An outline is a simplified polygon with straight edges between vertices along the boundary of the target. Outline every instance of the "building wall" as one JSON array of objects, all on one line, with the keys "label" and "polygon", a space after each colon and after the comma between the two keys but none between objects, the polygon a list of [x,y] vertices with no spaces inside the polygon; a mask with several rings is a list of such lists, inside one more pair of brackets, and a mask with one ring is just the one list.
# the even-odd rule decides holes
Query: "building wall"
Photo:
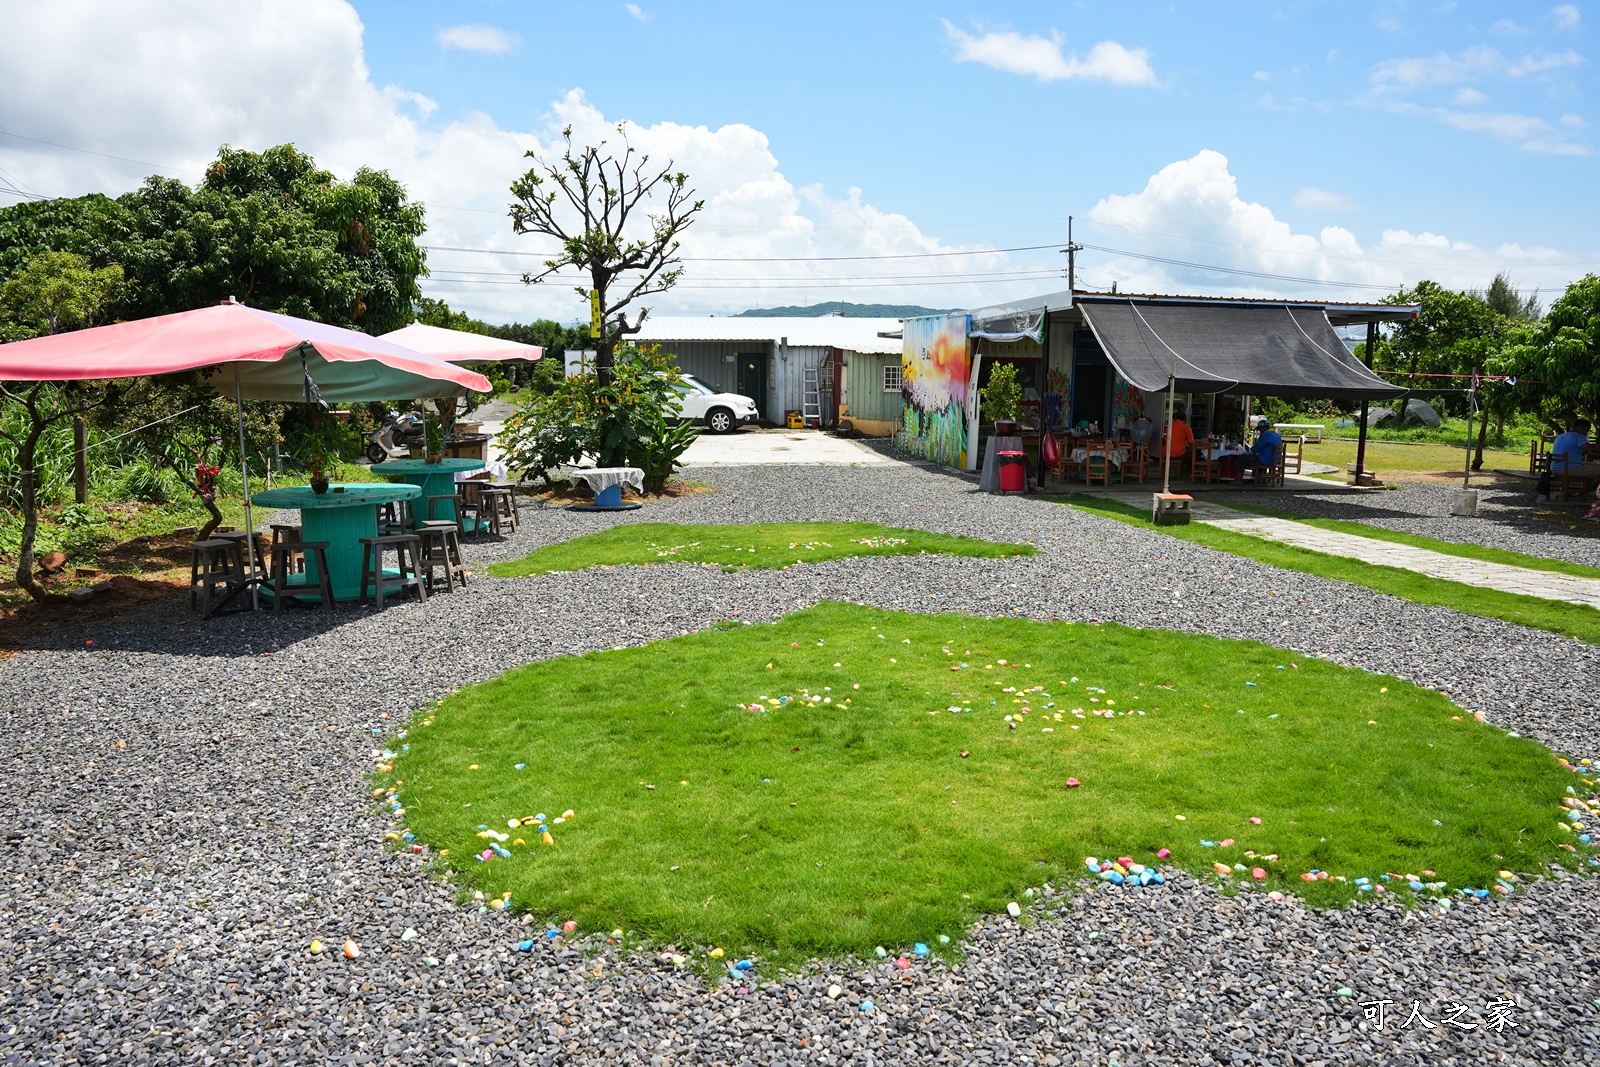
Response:
[{"label": "building wall", "polygon": [[883,392],[884,367],[892,365],[899,368],[903,357],[898,354],[874,354],[846,352],[845,403],[847,411],[841,410],[841,418],[850,418],[861,432],[877,435],[866,425],[872,423],[892,426],[901,418],[902,396],[899,390]]}]

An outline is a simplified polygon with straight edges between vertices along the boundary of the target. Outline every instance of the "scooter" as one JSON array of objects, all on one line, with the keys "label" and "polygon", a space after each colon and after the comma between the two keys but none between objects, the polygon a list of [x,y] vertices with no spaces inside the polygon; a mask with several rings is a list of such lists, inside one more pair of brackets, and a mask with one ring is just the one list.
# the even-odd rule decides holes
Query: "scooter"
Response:
[{"label": "scooter", "polygon": [[373,463],[383,462],[393,458],[407,456],[412,445],[421,445],[425,439],[425,421],[415,413],[397,414],[391,411],[383,424],[368,436],[366,456]]}]

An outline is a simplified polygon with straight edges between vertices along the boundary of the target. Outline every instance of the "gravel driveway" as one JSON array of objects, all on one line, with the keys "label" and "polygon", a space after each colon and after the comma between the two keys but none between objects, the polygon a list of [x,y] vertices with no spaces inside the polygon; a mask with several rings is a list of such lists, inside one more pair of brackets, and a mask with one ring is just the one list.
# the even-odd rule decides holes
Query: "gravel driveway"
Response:
[{"label": "gravel driveway", "polygon": [[[1109,620],[1252,638],[1417,680],[1567,753],[1599,757],[1600,650],[1569,640],[1283,571],[1041,501],[980,496],[966,480],[901,466],[720,468],[694,474],[720,490],[617,516],[529,510],[516,538],[468,548],[479,564],[625,520],[742,521],[851,518],[1040,544],[1041,556],[1009,560],[859,559],[733,574],[683,565],[609,568],[523,580],[475,578],[469,591],[385,611],[242,616],[202,624],[173,599],[77,633],[40,636],[37,648],[0,661],[0,962],[0,1063],[1090,1063],[1594,1063],[1600,1044],[1600,880],[1557,877],[1507,899],[1409,913],[1390,903],[1325,914],[1251,895],[1233,899],[1178,874],[1162,889],[1128,891],[1095,884],[1064,898],[1043,892],[1021,923],[1002,917],[976,926],[958,967],[918,961],[910,970],[831,964],[736,995],[676,970],[649,949],[544,942],[521,954],[517,919],[464,907],[414,856],[385,852],[365,773],[378,740],[421,704],[524,661],[671,636],[727,617],[768,618],[829,596],[899,609]],[[306,952],[311,938],[361,944],[360,959]],[[1381,1032],[1360,1005],[1391,1000]],[[1415,1003],[1434,1028],[1401,1027]],[[1492,1002],[1512,1003],[1493,1029]]]}]

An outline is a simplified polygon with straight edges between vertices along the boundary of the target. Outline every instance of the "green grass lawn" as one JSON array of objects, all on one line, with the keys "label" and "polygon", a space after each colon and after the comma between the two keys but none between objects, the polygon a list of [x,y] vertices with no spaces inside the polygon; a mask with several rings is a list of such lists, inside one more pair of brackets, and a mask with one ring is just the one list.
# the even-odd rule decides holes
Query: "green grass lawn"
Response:
[{"label": "green grass lawn", "polygon": [[[1488,887],[1498,871],[1539,872],[1550,862],[1579,863],[1556,845],[1577,839],[1557,824],[1563,791],[1577,780],[1541,745],[1482,723],[1430,690],[1253,643],[1112,626],[907,614],[827,602],[766,625],[733,625],[637,648],[541,661],[460,691],[419,715],[383,782],[401,798],[408,827],[470,886],[548,921],[575,919],[585,931],[622,928],[661,944],[716,946],[783,962],[957,939],[977,913],[998,911],[1030,887],[1083,878],[1086,855],[1174,864],[1212,880],[1214,862],[1263,867],[1266,880],[1227,879],[1332,903],[1358,896],[1353,882],[1300,880],[1312,868],[1410,891],[1379,876],[1432,870],[1451,887]],[[507,857],[476,858],[489,844],[479,828],[503,835]],[[519,820],[544,814],[553,845]],[[1171,886],[1118,889],[1130,893],[1174,892]]]},{"label": "green grass lawn", "polygon": [[[1439,443],[1406,443],[1368,439],[1364,461],[1366,468],[1391,481],[1413,475],[1437,479],[1449,477],[1460,478],[1466,458],[1465,449]],[[1338,466],[1341,472],[1336,476],[1342,481],[1344,468],[1355,461],[1357,444],[1355,440],[1325,439],[1323,443],[1307,442],[1302,457],[1308,461]],[[1527,469],[1528,457],[1526,452],[1498,452],[1486,448],[1484,462],[1485,471],[1498,468],[1516,470]]]},{"label": "green grass lawn", "polygon": [[1034,554],[1033,545],[1001,543],[867,523],[812,522],[733,525],[701,525],[658,523],[625,524],[541,548],[522,559],[490,565],[487,572],[498,577],[519,577],[612,564],[643,564],[669,562],[709,563],[727,567],[781,568],[799,562],[816,562],[850,556],[934,553],[989,558]]},{"label": "green grass lawn", "polygon": [[1404,569],[1376,565],[1317,552],[1199,523],[1175,526],[1152,526],[1148,510],[1105,498],[1076,493],[1066,501],[1072,507],[1276,566],[1362,586],[1418,603],[1442,606],[1462,613],[1498,619],[1569,636],[1600,647],[1600,613],[1588,606],[1527,596],[1435,578]]},{"label": "green grass lawn", "polygon": [[1222,505],[1242,511],[1299,522],[1328,530],[1426,549],[1448,555],[1584,578],[1600,578],[1600,568],[1476,544],[1454,542],[1352,520],[1304,516],[1295,512],[1237,503],[1231,500]]}]

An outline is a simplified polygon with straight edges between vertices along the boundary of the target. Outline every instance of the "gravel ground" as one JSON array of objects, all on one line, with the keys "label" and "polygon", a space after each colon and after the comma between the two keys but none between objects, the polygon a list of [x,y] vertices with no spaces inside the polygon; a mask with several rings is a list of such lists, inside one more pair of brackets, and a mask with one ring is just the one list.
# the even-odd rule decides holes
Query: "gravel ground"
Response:
[{"label": "gravel ground", "polygon": [[[1019,923],[1002,917],[974,928],[959,966],[919,962],[910,969],[820,963],[807,974],[756,984],[747,996],[706,986],[655,957],[662,946],[632,949],[584,940],[516,952],[517,919],[458,906],[453,889],[425,873],[422,858],[385,852],[365,776],[378,739],[422,703],[524,661],[665,637],[731,616],[765,619],[830,596],[899,609],[1108,620],[1270,640],[1292,649],[1411,678],[1570,754],[1600,755],[1593,694],[1600,689],[1600,648],[1271,568],[1042,501],[978,496],[969,482],[909,465],[884,468],[723,468],[694,474],[719,490],[614,516],[530,509],[517,536],[468,548],[479,564],[625,520],[739,521],[851,518],[1039,543],[1041,556],[1009,560],[860,559],[734,574],[682,565],[610,568],[523,580],[475,578],[469,591],[388,610],[192,619],[183,600],[161,602],[78,633],[41,635],[36,648],[0,661],[0,725],[9,755],[0,770],[0,1063],[923,1063],[1595,1063],[1600,1042],[1600,880],[1555,876],[1510,899],[1409,913],[1382,903],[1329,914],[1248,894],[1235,899],[1176,874],[1163,889],[1045,893]],[[362,945],[360,959],[306,952],[311,938]],[[1379,1031],[1360,1005],[1380,998],[1401,1014]],[[1512,1022],[1490,1029],[1488,1005],[1511,1000]],[[1400,1028],[1415,1001],[1436,1029]],[[1474,1030],[1443,1022],[1456,1003]]]},{"label": "gravel ground", "polygon": [[1219,503],[1234,499],[1245,504],[1291,511],[1314,517],[1347,519],[1458,543],[1485,545],[1547,558],[1600,567],[1600,524],[1581,521],[1585,510],[1574,502],[1569,508],[1576,530],[1534,517],[1533,482],[1479,488],[1478,517],[1468,518],[1449,515],[1450,497],[1457,487],[1435,483],[1400,483],[1396,490],[1367,493],[1283,493],[1267,491],[1227,494]]}]

